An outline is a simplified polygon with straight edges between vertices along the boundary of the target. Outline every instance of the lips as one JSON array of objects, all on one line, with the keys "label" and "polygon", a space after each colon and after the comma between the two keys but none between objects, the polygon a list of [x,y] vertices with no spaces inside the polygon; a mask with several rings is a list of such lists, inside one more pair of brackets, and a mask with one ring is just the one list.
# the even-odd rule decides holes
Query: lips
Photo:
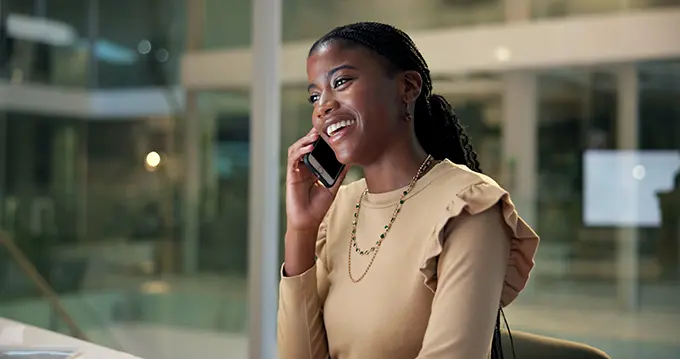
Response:
[{"label": "lips", "polygon": [[354,119],[349,119],[347,120],[343,120],[331,123],[326,128],[326,133],[329,137],[333,137],[334,134],[336,134],[343,129],[352,126],[356,124],[356,120]]}]

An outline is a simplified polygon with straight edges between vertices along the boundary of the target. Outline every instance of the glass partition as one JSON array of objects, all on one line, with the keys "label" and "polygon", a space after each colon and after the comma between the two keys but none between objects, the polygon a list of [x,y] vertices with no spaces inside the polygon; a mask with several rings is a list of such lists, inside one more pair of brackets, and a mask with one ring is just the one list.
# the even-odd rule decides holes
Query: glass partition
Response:
[{"label": "glass partition", "polygon": [[469,75],[459,79],[444,81],[434,81],[433,86],[433,91],[444,96],[452,105],[459,119],[466,130],[475,149],[478,154],[481,168],[485,174],[500,181],[502,170],[501,148],[503,119],[501,112],[501,105],[502,101],[500,76]]},{"label": "glass partition", "polygon": [[218,273],[231,273],[244,289],[247,269],[248,184],[250,167],[249,151],[250,137],[250,122],[249,95],[247,91],[236,91],[232,92],[202,92],[197,94],[200,131],[201,164],[200,168],[201,176],[200,212],[201,224],[200,265],[202,271]]},{"label": "glass partition", "polygon": [[[541,237],[541,243],[531,281],[531,286],[507,312],[511,328],[588,343],[606,351],[611,357],[632,358],[638,357],[673,358],[680,349],[672,333],[679,331],[680,292],[678,284],[680,263],[677,194],[680,163],[680,139],[677,102],[678,94],[677,61],[659,61],[638,64],[636,72],[630,75],[624,67],[596,68],[560,68],[537,72],[538,99],[537,159],[538,175],[538,222],[536,228]],[[637,85],[638,103],[630,96]],[[638,122],[627,121],[637,116]],[[640,305],[631,308],[631,301]]]},{"label": "glass partition", "polygon": [[[668,60],[641,63],[637,67],[639,83],[639,106],[640,122],[638,138],[640,152],[647,154],[650,159],[660,163],[655,165],[651,163],[644,169],[644,178],[651,187],[654,207],[649,209],[656,213],[654,222],[640,229],[642,237],[644,254],[656,264],[656,271],[661,282],[654,280],[643,288],[643,297],[648,299],[648,304],[663,308],[680,309],[680,286],[678,282],[680,278],[680,101],[680,60]],[[666,290],[676,294],[667,295]]]},{"label": "glass partition", "polygon": [[185,0],[159,1],[119,1],[71,0],[57,1],[35,0],[3,0],[3,14],[10,42],[3,43],[1,68],[0,76],[16,83],[33,83],[77,87],[123,88],[131,87],[168,86],[177,84],[179,60],[184,47],[185,30]]},{"label": "glass partition", "polygon": [[92,27],[96,30],[95,56],[96,66],[95,83],[102,88],[120,88],[176,85],[178,80],[179,64],[186,36],[186,0],[147,1],[119,0],[114,2],[108,1],[96,1],[97,18],[91,19],[97,25]]},{"label": "glass partition", "polygon": [[175,137],[173,118],[89,119],[10,112],[3,113],[1,150],[0,226],[3,242],[0,246],[0,315],[71,335],[80,335],[72,330],[75,325],[89,340],[116,348],[116,337],[108,332],[131,323],[158,323],[175,320],[177,316],[145,310],[135,310],[140,306],[154,307],[181,278],[176,274],[181,270],[179,237],[181,217],[179,171],[181,164],[171,142]]},{"label": "glass partition", "polygon": [[538,184],[538,207],[539,219],[537,229],[543,239],[541,246],[543,260],[533,278],[535,285],[544,285],[551,290],[541,292],[547,296],[560,290],[573,293],[572,286],[581,287],[583,301],[576,301],[572,304],[592,307],[596,305],[607,307],[616,302],[616,248],[617,244],[616,229],[610,226],[592,228],[583,221],[585,196],[584,183],[586,176],[584,169],[585,154],[590,150],[613,150],[617,148],[617,82],[614,72],[578,69],[556,69],[538,75]]},{"label": "glass partition", "polygon": [[[390,23],[407,31],[439,29],[484,24],[501,23],[504,18],[503,2],[499,0],[469,1],[460,2],[444,0],[430,1],[419,1],[407,0],[389,1],[379,0],[370,2],[354,0],[335,2],[324,2],[305,0],[287,0],[282,3],[283,7],[283,42],[304,41],[311,42],[336,26],[359,21],[380,21]],[[250,43],[251,21],[251,0],[239,0],[226,2],[218,0],[205,0],[205,19],[203,47],[207,49],[247,47]]]},{"label": "glass partition", "polygon": [[89,0],[69,0],[60,2],[11,0],[4,0],[3,11],[6,29],[11,39],[11,43],[5,43],[4,56],[6,63],[4,74],[0,74],[15,83],[35,83],[84,88],[88,82],[88,62],[90,51],[88,41],[88,8]]},{"label": "glass partition", "polygon": [[582,0],[532,0],[532,15],[536,18],[553,18],[594,14],[612,13],[630,11],[636,11],[650,9],[660,9],[676,7],[680,7],[680,1],[676,0],[602,0],[595,1]]}]

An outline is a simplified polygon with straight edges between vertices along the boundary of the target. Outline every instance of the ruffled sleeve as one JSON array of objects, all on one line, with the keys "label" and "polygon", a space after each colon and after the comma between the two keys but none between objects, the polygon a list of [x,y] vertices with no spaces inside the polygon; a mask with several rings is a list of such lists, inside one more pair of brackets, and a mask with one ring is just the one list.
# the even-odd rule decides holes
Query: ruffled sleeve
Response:
[{"label": "ruffled sleeve", "polygon": [[454,197],[446,207],[433,231],[426,250],[420,269],[425,278],[425,285],[434,292],[437,287],[437,266],[439,258],[444,248],[444,242],[447,237],[445,231],[447,224],[454,218],[458,217],[464,211],[472,215],[481,213],[498,204],[500,207],[504,223],[508,230],[511,242],[509,256],[501,298],[501,306],[508,306],[525,287],[528,281],[530,272],[534,265],[534,256],[538,246],[539,238],[526,222],[520,218],[510,197],[509,193],[489,179],[486,179],[465,187],[456,193]]}]

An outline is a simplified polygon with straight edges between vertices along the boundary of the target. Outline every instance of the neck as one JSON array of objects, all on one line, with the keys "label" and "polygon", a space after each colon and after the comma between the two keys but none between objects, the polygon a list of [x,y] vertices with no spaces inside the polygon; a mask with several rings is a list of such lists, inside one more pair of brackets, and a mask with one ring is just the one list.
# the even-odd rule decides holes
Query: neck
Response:
[{"label": "neck", "polygon": [[418,145],[400,146],[396,146],[387,150],[371,164],[363,166],[364,175],[369,192],[374,193],[382,193],[392,191],[407,186],[416,174],[420,167],[427,157],[427,154],[419,144]]}]

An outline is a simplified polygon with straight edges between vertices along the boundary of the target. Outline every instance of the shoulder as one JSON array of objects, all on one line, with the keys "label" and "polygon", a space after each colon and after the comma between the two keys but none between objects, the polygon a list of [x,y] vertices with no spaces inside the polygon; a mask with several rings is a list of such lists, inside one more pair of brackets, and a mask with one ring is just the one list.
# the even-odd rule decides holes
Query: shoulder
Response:
[{"label": "shoulder", "polygon": [[465,166],[454,164],[445,160],[437,166],[444,166],[428,186],[428,190],[423,192],[426,202],[436,205],[437,210],[433,214],[436,218],[436,227],[429,241],[429,249],[423,261],[423,265],[420,269],[426,278],[425,282],[427,286],[434,290],[436,286],[437,261],[444,247],[444,241],[452,239],[446,235],[447,225],[458,219],[474,223],[475,229],[484,224],[504,227],[503,231],[509,234],[497,240],[510,240],[510,251],[502,300],[502,304],[506,305],[513,301],[525,286],[534,263],[533,258],[538,247],[539,237],[533,230],[519,215],[509,193],[490,177],[470,170]]},{"label": "shoulder", "polygon": [[437,165],[438,174],[428,185],[427,191],[423,193],[429,203],[441,203],[440,208],[445,211],[447,216],[458,215],[464,210],[472,214],[481,213],[495,205],[505,197],[509,198],[509,193],[490,177],[473,171],[463,165],[458,165],[446,160]]}]

